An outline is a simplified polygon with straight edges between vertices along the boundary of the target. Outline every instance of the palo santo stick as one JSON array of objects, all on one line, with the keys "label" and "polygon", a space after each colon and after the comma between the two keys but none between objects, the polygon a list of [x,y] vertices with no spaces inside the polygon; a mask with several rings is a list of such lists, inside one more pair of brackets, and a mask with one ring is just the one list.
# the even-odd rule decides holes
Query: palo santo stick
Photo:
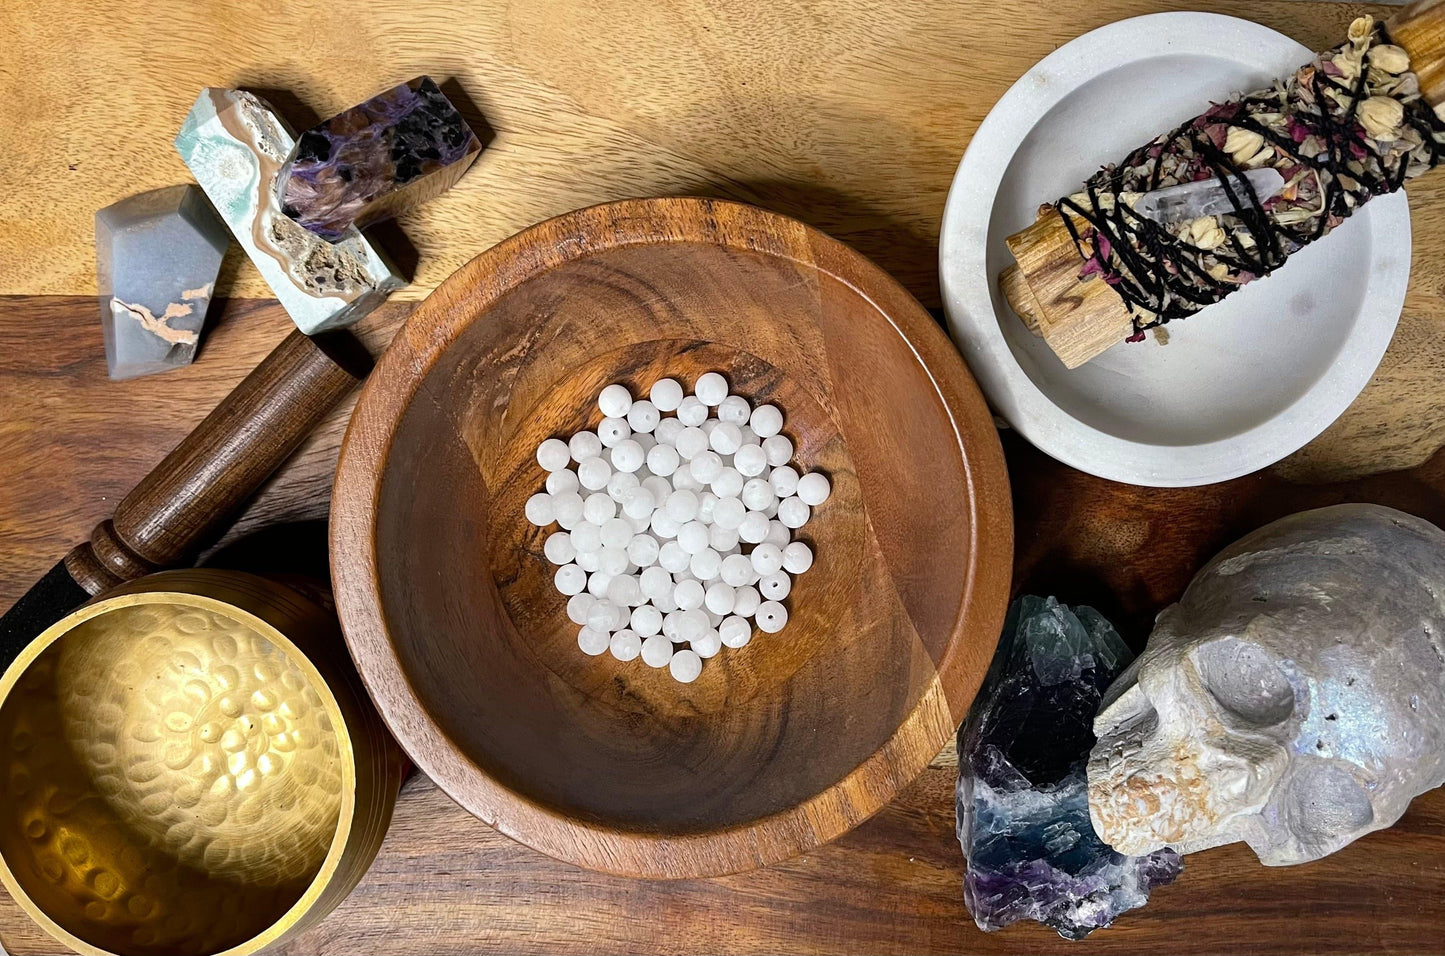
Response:
[{"label": "palo santo stick", "polygon": [[[1033,332],[1042,336],[1066,367],[1076,368],[1128,336],[1135,326],[1121,296],[1097,272],[1081,279],[1078,272],[1087,264],[1058,211],[1046,204],[1035,223],[1005,240],[1018,265],[1000,273],[1000,287],[1012,308]],[[1391,42],[1405,50],[1419,85],[1421,96],[1445,120],[1445,16],[1445,0],[1417,0],[1385,24]],[[1079,236],[1087,236],[1090,226],[1076,216],[1071,220]]]}]

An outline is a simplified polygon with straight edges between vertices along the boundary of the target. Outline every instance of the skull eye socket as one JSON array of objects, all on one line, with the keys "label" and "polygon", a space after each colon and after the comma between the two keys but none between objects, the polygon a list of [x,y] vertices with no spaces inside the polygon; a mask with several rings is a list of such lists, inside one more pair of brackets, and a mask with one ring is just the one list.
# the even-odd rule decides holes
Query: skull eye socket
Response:
[{"label": "skull eye socket", "polygon": [[1271,653],[1256,645],[1230,637],[1215,641],[1198,648],[1194,654],[1194,662],[1205,688],[1221,707],[1245,723],[1256,726],[1270,726],[1286,720],[1294,710],[1294,690],[1278,661]]},{"label": "skull eye socket", "polygon": [[1301,760],[1292,778],[1284,787],[1278,798],[1281,815],[1301,838],[1321,842],[1352,836],[1373,821],[1373,812],[1368,795],[1350,773],[1335,765],[1307,759]]}]

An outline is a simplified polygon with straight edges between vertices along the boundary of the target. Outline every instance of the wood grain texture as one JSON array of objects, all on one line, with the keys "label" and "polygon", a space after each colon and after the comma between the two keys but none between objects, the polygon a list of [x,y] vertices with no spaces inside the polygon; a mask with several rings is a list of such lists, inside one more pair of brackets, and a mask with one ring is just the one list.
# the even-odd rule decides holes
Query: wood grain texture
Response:
[{"label": "wood grain texture", "polygon": [[[478,822],[422,776],[407,784],[381,853],[361,884],[329,919],[282,950],[297,956],[325,954],[646,953],[916,953],[1073,952],[1079,948],[1034,925],[988,935],[978,932],[961,906],[962,861],[952,834],[953,753],[951,747],[886,809],[837,841],[786,863],[740,876],[655,884],[605,876],[550,860]],[[77,325],[74,316],[92,314],[94,299],[0,299],[0,399],[8,410],[0,428],[0,602],[9,602],[98,519],[174,444],[289,330],[289,321],[275,304],[231,303],[194,367],[119,385],[106,380],[98,323]],[[1445,523],[1445,455],[1414,471],[1343,488],[1300,488],[1264,474],[1205,489],[1133,489],[1070,471],[1006,434],[1019,525],[1017,565],[1021,586],[1094,602],[1117,619],[1136,648],[1155,610],[1179,594],[1190,576],[1219,546],[1289,510],[1347,500],[1377,500]],[[1157,891],[1149,904],[1083,945],[1104,953],[1441,953],[1441,898],[1445,896],[1445,789],[1420,797],[1400,822],[1318,863],[1283,870],[1262,868],[1244,847],[1227,847],[1192,856],[1180,882]],[[345,408],[337,410],[241,517],[240,531],[323,516]],[[61,952],[8,897],[0,894],[0,943],[15,956]],[[407,310],[394,306],[361,330],[373,347],[387,339]],[[73,335],[35,336],[35,332],[75,324]]]},{"label": "wood grain texture", "polygon": [[[349,645],[384,717],[417,763],[458,801],[507,834],[558,858],[619,874],[672,878],[734,872],[785,859],[835,837],[886,804],[951,738],[988,666],[1006,605],[1012,528],[1006,477],[991,416],[951,344],[916,300],[856,252],[793,220],[747,205],[675,198],[610,203],[541,223],[476,258],[417,308],[366,385],[342,451],[331,518],[333,582]],[[707,662],[697,682],[684,686],[644,664],[583,656],[542,549],[547,532],[528,525],[522,508],[546,477],[534,458],[539,442],[597,425],[596,395],[615,380],[640,393],[667,375],[690,385],[708,370],[722,371],[738,393],[782,407],[801,468],[827,473],[834,492],[802,532],[820,553],[815,567],[796,581],[787,629]]]}]

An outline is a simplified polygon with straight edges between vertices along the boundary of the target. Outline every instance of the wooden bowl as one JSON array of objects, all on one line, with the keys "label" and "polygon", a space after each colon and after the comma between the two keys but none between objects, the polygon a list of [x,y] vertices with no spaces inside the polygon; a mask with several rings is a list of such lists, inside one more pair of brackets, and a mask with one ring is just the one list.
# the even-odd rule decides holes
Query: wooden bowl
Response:
[{"label": "wooden bowl", "polygon": [[354,887],[379,849],[399,788],[405,759],[368,702],[344,651],[335,617],[296,591],[273,581],[231,571],[201,570],[159,573],[119,586],[57,622],[25,648],[0,679],[0,879],[23,908],[52,936],[81,953],[129,956],[239,956],[297,935],[330,912]]},{"label": "wooden bowl", "polygon": [[[650,877],[690,877],[739,871],[786,858],[837,837],[882,807],[937,755],[962,720],[991,659],[1005,610],[1011,563],[1011,507],[1002,453],[989,412],[951,343],[913,297],[857,252],[793,220],[747,205],[679,198],[619,202],[582,210],[536,225],[476,258],[443,283],[410,317],[364,388],[342,451],[332,510],[332,566],[343,629],[368,689],[405,750],[459,803],[501,831],[554,857],[607,872]],[[792,589],[788,627],[711,659],[691,686],[635,661],[583,655],[541,549],[547,533],[526,523],[522,506],[544,483],[534,452],[541,440],[597,425],[599,389],[620,380],[639,393],[666,375],[690,385],[706,370],[723,370],[736,392],[781,406],[801,464],[830,474],[835,492],[803,530],[818,558]]]}]

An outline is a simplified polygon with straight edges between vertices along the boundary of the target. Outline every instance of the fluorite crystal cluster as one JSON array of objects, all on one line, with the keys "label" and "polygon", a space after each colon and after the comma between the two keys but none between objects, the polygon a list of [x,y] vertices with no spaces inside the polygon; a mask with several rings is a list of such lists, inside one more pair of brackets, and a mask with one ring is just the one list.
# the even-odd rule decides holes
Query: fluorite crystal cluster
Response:
[{"label": "fluorite crystal cluster", "polygon": [[1173,881],[1183,868],[1178,855],[1166,848],[1138,858],[1121,855],[1101,841],[1090,824],[1086,772],[1088,755],[1095,741],[1092,725],[1104,692],[1133,656],[1109,622],[1091,607],[1068,608],[1054,599],[1029,596],[1013,603],[991,669],[958,738],[960,773],[956,794],[957,834],[969,864],[964,887],[966,905],[980,928],[991,932],[1025,918],[1042,922],[1069,939],[1080,939],[1129,910],[1144,905],[1152,888]]},{"label": "fluorite crystal cluster", "polygon": [[332,241],[343,238],[352,227],[359,228],[390,218],[446,190],[466,171],[481,150],[481,143],[456,108],[431,78],[423,76],[386,91],[302,133],[279,181],[284,212],[310,231]]}]

